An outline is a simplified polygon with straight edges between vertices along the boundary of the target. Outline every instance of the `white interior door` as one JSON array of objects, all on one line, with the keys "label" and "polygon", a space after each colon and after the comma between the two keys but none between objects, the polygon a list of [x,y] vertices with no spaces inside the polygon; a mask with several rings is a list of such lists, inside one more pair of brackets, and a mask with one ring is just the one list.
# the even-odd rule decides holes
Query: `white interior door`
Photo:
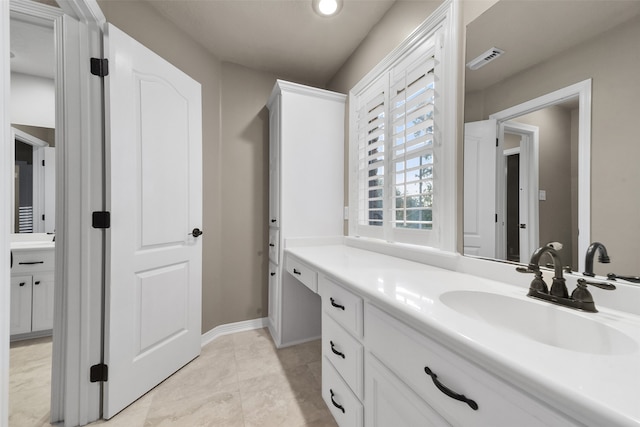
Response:
[{"label": "white interior door", "polygon": [[464,254],[495,258],[496,254],[496,138],[496,119],[476,122],[465,123],[464,144]]},{"label": "white interior door", "polygon": [[201,94],[200,84],[110,24],[105,29],[105,50],[109,63],[109,74],[105,79],[107,130],[107,206],[112,215],[107,240],[107,275],[105,317],[105,362],[108,366],[108,380],[104,385],[104,418],[110,418],[198,355],[201,344],[201,256],[202,240],[191,230],[202,227]]}]

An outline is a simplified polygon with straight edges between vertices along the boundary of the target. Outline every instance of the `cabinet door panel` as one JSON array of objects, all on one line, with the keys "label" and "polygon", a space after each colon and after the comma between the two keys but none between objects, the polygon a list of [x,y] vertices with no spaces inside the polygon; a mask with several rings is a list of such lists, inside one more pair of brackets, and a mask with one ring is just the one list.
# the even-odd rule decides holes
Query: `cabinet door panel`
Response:
[{"label": "cabinet door panel", "polygon": [[366,379],[365,426],[370,427],[403,426],[420,426],[443,427],[451,426],[437,412],[421,399],[399,379],[387,369],[373,356],[367,353],[366,362]]},{"label": "cabinet door panel", "polygon": [[47,274],[33,275],[33,294],[32,299],[33,303],[32,320],[32,331],[48,330],[53,328],[54,291],[54,274],[51,273]]},{"label": "cabinet door panel", "polygon": [[32,276],[16,276],[11,278],[11,280],[10,331],[11,335],[31,332],[31,315],[32,293]]}]

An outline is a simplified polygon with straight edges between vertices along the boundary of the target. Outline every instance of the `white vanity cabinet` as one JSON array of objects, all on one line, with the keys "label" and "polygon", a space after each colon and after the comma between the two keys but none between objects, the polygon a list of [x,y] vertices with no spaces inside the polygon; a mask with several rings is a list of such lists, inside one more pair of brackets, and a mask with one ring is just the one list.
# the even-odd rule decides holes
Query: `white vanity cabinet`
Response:
[{"label": "white vanity cabinet", "polygon": [[[365,342],[368,352],[365,380],[366,426],[384,426],[379,420],[390,419],[379,405],[387,406],[393,411],[398,411],[397,405],[406,406],[411,415],[405,415],[410,419],[423,416],[422,425],[487,426],[508,426],[523,425],[528,427],[569,426],[574,425],[569,420],[503,381],[490,374],[483,369],[444,347],[432,339],[370,304],[365,305],[365,329],[367,333]],[[397,403],[380,402],[395,396]],[[388,390],[382,391],[386,387],[401,391],[398,395]],[[396,425],[415,425],[399,423]]]},{"label": "white vanity cabinet", "polygon": [[31,336],[39,336],[51,330],[53,326],[54,288],[54,249],[45,250],[17,250],[12,252],[13,260],[11,271],[11,316],[10,331],[12,338],[27,338]]},{"label": "white vanity cabinet", "polygon": [[269,248],[269,329],[277,346],[282,347],[320,337],[320,302],[316,292],[317,285],[312,278],[298,277],[308,288],[300,284],[293,275],[302,270],[294,265],[286,266],[282,253],[288,240],[297,238],[339,236],[343,234],[344,183],[343,179],[345,95],[278,80],[268,101],[270,133],[269,164]]},{"label": "white vanity cabinet", "polygon": [[318,287],[322,300],[323,311],[322,316],[322,392],[323,398],[337,422],[342,427],[363,426],[364,416],[362,401],[364,396],[364,347],[362,343],[363,335],[363,299],[327,277],[320,275],[318,282]]}]

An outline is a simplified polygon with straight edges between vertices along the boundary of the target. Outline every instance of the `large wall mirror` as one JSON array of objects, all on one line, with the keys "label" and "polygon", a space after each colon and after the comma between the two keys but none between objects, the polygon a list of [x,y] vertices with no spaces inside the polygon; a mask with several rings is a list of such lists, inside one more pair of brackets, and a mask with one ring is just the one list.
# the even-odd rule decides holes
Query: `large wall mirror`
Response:
[{"label": "large wall mirror", "polygon": [[10,24],[11,102],[11,115],[14,159],[13,190],[12,233],[55,233],[55,38],[52,23],[16,13],[12,13]]},{"label": "large wall mirror", "polygon": [[640,275],[640,199],[636,190],[640,181],[640,140],[635,124],[640,116],[640,87],[637,76],[640,65],[640,2],[573,0],[558,2],[500,0],[467,26],[466,63],[474,65],[465,69],[465,254],[520,263],[527,262],[535,248],[549,242],[560,242],[562,262],[575,271],[583,272],[586,247],[593,241],[602,242],[608,250],[611,264],[595,264],[596,274]]}]

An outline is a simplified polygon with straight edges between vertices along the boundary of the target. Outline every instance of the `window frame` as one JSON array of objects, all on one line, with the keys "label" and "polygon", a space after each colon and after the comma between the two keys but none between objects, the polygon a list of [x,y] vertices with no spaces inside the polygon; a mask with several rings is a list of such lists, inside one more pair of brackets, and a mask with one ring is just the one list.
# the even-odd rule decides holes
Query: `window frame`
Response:
[{"label": "window frame", "polygon": [[[447,0],[406,39],[361,80],[349,93],[349,236],[372,238],[392,242],[428,246],[452,252],[456,250],[458,241],[457,182],[457,99],[459,75],[458,67],[460,54],[459,37],[460,16],[458,0]],[[360,101],[373,91],[383,89],[385,93],[385,140],[389,138],[391,125],[389,99],[392,72],[422,60],[420,56],[430,50],[436,57],[439,79],[437,90],[438,96],[436,117],[434,117],[434,160],[433,229],[425,230],[395,227],[391,221],[394,211],[395,197],[385,196],[384,219],[382,227],[362,224],[358,220],[363,213],[360,209],[361,187],[361,173],[359,169],[358,112]],[[389,170],[392,160],[385,160],[384,193],[393,192],[392,175]]]}]

